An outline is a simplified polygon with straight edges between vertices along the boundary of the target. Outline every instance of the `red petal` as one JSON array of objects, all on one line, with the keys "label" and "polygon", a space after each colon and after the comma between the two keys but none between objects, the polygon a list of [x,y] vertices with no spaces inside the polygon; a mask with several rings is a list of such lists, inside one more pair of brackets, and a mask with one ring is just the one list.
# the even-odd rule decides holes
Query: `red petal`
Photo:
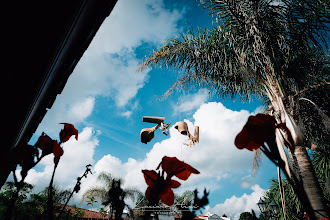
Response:
[{"label": "red petal", "polygon": [[235,146],[240,149],[241,149],[245,148],[251,151],[254,149],[257,149],[266,142],[269,141],[273,141],[275,137],[275,127],[276,121],[274,117],[274,116],[263,114],[258,114],[255,116],[250,116],[246,124],[243,128],[241,132],[236,136],[235,141]]},{"label": "red petal", "polygon": [[148,186],[153,187],[154,187],[154,184],[158,178],[159,177],[157,173],[153,170],[142,170],[142,171],[144,175],[145,180]]},{"label": "red petal", "polygon": [[184,163],[176,158],[177,157],[170,157],[164,156],[161,163],[162,169],[168,174],[172,173],[174,174],[180,169],[184,167]]},{"label": "red petal", "polygon": [[72,135],[75,135],[76,140],[78,140],[78,131],[74,126],[74,125],[67,123],[61,123],[59,124],[64,124],[64,129],[62,129],[59,136],[60,136],[60,140],[62,143],[68,141]]},{"label": "red petal", "polygon": [[182,180],[187,180],[191,174],[192,173],[197,174],[201,173],[199,171],[192,167],[188,164],[184,163],[184,170],[180,172],[178,172],[175,176]]},{"label": "red petal", "polygon": [[184,163],[184,167],[187,168],[185,169],[192,173],[197,174],[201,173],[200,172],[188,164],[186,163]]},{"label": "red petal", "polygon": [[261,147],[260,146],[260,145],[252,141],[251,141],[247,144],[246,149],[250,151],[256,150]]},{"label": "red petal", "polygon": [[187,170],[183,170],[183,171],[175,175],[176,177],[182,180],[187,180],[191,174],[192,173]]},{"label": "red petal", "polygon": [[53,145],[54,140],[53,140],[47,135],[43,135],[39,137],[38,140],[34,146],[42,150],[43,154],[42,152],[43,155],[47,155],[51,153],[52,153],[53,149],[53,147],[54,143]]},{"label": "red petal", "polygon": [[241,149],[245,148],[248,144],[248,143],[251,138],[248,133],[246,129],[245,128],[244,126],[242,130],[238,135],[237,135],[234,142],[235,146],[239,149]]},{"label": "red petal", "polygon": [[61,147],[57,142],[58,141],[54,141],[53,144],[54,144],[53,147],[53,153],[55,157],[54,158],[54,163],[56,164],[58,163],[60,158],[64,153],[63,149]]},{"label": "red petal", "polygon": [[169,187],[172,188],[178,188],[181,184],[181,183],[175,180],[171,180],[169,184]]},{"label": "red petal", "polygon": [[162,194],[160,199],[161,199],[162,202],[167,205],[170,206],[174,203],[174,194],[172,190],[170,189],[168,189],[166,193]]}]

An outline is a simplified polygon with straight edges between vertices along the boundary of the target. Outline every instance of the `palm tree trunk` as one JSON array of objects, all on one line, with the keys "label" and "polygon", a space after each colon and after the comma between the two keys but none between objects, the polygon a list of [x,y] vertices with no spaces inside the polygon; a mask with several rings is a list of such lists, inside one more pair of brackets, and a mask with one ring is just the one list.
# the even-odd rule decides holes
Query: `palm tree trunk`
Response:
[{"label": "palm tree trunk", "polygon": [[305,148],[306,147],[300,146],[296,146],[294,152],[295,156],[296,156],[301,178],[301,184],[305,191],[309,201],[313,209],[316,216],[324,218],[329,217],[329,213],[327,213],[327,208],[326,201],[318,181],[313,167],[311,161]]},{"label": "palm tree trunk", "polygon": [[[288,108],[284,107],[283,100],[275,88],[274,96],[270,99],[274,108],[275,112],[279,115],[280,122],[285,122],[286,126],[289,130],[293,139],[294,145],[289,151],[292,150],[297,160],[299,173],[299,188],[304,191],[303,193],[308,201],[303,201],[303,203],[309,202],[311,207],[313,211],[314,216],[311,216],[313,220],[315,216],[324,218],[329,216],[327,209],[327,204],[320,186],[310,159],[308,154],[304,146],[304,136],[297,124],[294,120],[292,116],[288,114]],[[288,154],[292,157],[294,155]],[[292,160],[294,159],[290,158]]]}]

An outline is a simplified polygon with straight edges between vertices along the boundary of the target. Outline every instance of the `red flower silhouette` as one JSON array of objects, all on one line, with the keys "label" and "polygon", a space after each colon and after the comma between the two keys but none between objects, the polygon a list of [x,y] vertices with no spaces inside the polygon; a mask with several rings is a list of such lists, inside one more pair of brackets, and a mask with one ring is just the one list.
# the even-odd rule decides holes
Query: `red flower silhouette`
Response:
[{"label": "red flower silhouette", "polygon": [[161,162],[157,168],[158,170],[160,166],[161,166],[164,172],[165,171],[167,174],[167,179],[168,177],[170,178],[173,176],[175,176],[182,180],[187,180],[191,174],[192,173],[197,174],[201,173],[199,171],[192,167],[188,164],[184,163],[184,162],[179,160],[175,157],[170,157],[164,156]]},{"label": "red flower silhouette", "polygon": [[56,140],[52,140],[48,135],[44,134],[42,134],[39,138],[35,145],[35,147],[37,147],[41,149],[42,151],[42,156],[45,156],[51,153],[55,154],[54,155],[54,163],[57,164],[59,160],[59,159],[63,154],[64,152],[62,148],[58,143]]},{"label": "red flower silhouette", "polygon": [[45,156],[53,152],[54,142],[49,136],[43,133],[38,139],[35,145],[34,146],[42,150],[42,156]]},{"label": "red flower silhouette", "polygon": [[164,177],[162,176],[158,173],[153,170],[142,170],[146,182],[148,186],[147,191],[146,189],[145,195],[148,200],[155,204],[160,200],[165,204],[169,206],[173,204],[174,202],[174,194],[172,190],[172,188],[177,188],[181,185],[178,181],[169,179],[164,180]]},{"label": "red flower silhouette", "polygon": [[[181,185],[178,181],[170,179],[175,176],[182,180],[187,180],[191,173],[197,174],[201,173],[199,171],[184,162],[179,160],[175,157],[170,157],[164,156],[161,162],[157,168],[157,170],[162,166],[162,175],[160,175],[160,171],[157,172],[153,170],[142,170],[146,182],[148,186],[145,195],[151,205],[157,204],[160,199],[164,204],[168,205],[172,205],[174,202],[174,194],[171,188],[177,188]],[[168,173],[165,180],[164,178],[164,172]]]},{"label": "red flower silhouette", "polygon": [[263,114],[258,114],[255,116],[251,116],[249,117],[247,122],[240,133],[236,136],[235,140],[235,144],[237,148],[241,149],[245,148],[251,151],[253,151],[253,149],[257,149],[261,146],[266,142],[271,143],[275,143],[275,134],[276,122],[274,116]]},{"label": "red flower silhouette", "polygon": [[64,129],[61,130],[59,135],[60,137],[60,142],[63,143],[69,140],[72,135],[75,135],[75,139],[78,140],[78,131],[74,126],[74,125],[67,123],[61,123],[59,124],[64,124]]},{"label": "red flower silhouette", "polygon": [[56,140],[54,143],[53,151],[54,157],[54,163],[57,164],[58,164],[60,157],[64,154],[64,150],[62,148],[57,142]]}]

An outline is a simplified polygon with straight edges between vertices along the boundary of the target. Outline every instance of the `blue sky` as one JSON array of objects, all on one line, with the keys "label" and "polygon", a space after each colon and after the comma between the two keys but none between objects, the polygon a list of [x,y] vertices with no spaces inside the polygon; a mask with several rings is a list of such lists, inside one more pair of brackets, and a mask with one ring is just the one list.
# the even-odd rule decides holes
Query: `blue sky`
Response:
[{"label": "blue sky", "polygon": [[[64,153],[54,180],[64,188],[73,187],[77,176],[82,174],[87,164],[92,163],[94,175],[83,180],[81,192],[74,197],[73,203],[86,207],[85,203],[79,204],[82,193],[91,186],[97,185],[96,177],[102,170],[124,178],[126,187],[135,187],[143,191],[147,188],[140,169],[155,169],[163,156],[176,156],[199,170],[201,174],[190,177],[175,193],[179,194],[186,190],[193,190],[197,187],[201,192],[205,187],[210,190],[210,205],[203,211],[237,218],[241,212],[253,209],[258,212],[256,204],[262,194],[269,184],[269,179],[277,176],[275,166],[263,157],[261,169],[255,176],[251,176],[252,152],[236,149],[233,143],[236,135],[245,123],[248,116],[262,110],[260,101],[256,100],[250,103],[242,103],[238,100],[225,100],[210,96],[207,89],[190,90],[185,93],[177,92],[164,101],[158,100],[180,74],[175,70],[148,69],[142,72],[136,72],[144,57],[163,44],[165,39],[177,36],[179,32],[185,31],[192,25],[196,31],[198,26],[202,28],[213,26],[212,18],[196,1],[134,0],[119,0],[112,13],[105,21],[89,47],[75,69],[61,95],[58,96],[53,106],[46,115],[31,141],[33,144],[43,131],[55,139],[62,126],[57,123],[65,122],[73,123],[80,132],[78,141],[72,139],[64,144]],[[155,133],[155,138],[147,145],[140,142],[140,129],[153,126],[142,122],[142,116],[165,116],[165,122],[174,125],[176,121],[185,120],[192,131],[194,125],[200,126],[200,143],[192,148],[182,145],[184,139],[171,125],[170,136],[163,135],[159,129]],[[52,170],[52,154],[43,159],[37,167],[30,171],[26,181],[36,185],[36,190],[45,187],[49,182]]]}]

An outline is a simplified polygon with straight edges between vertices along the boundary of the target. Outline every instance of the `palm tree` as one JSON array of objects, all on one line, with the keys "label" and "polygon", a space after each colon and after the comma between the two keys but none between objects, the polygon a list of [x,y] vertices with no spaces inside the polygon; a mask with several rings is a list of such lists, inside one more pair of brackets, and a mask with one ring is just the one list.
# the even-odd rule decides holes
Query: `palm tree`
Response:
[{"label": "palm tree", "polygon": [[[109,173],[104,171],[98,175],[97,180],[103,184],[103,186],[99,187],[93,187],[89,189],[85,192],[84,193],[82,197],[82,201],[86,200],[86,201],[90,199],[92,197],[97,198],[100,200],[101,204],[104,204],[109,205],[110,211],[111,214],[111,209],[113,208],[110,202],[112,198],[109,198],[109,193],[113,187],[117,185],[116,183],[120,182],[123,183],[123,179],[114,177]],[[138,190],[131,188],[127,189],[127,187],[124,191],[125,198],[127,198],[133,201],[134,202],[136,196],[140,193]]]},{"label": "palm tree", "polygon": [[[328,86],[330,73],[329,58],[327,52],[330,26],[329,0],[282,0],[205,0],[204,5],[216,19],[217,25],[211,29],[194,32],[191,28],[186,34],[181,34],[179,38],[170,39],[158,50],[149,55],[139,69],[139,71],[149,66],[154,66],[162,68],[176,68],[184,75],[176,81],[163,96],[166,97],[175,90],[203,87],[209,88],[212,93],[221,98],[228,97],[234,98],[238,96],[243,100],[249,100],[254,97],[258,97],[269,106],[268,112],[276,117],[277,123],[284,123],[291,133],[293,139],[290,146],[287,133],[277,131],[277,140],[282,159],[287,161],[283,145],[288,146],[291,164],[299,169],[300,178],[296,184],[303,186],[306,196],[305,201],[309,201],[311,206],[310,215],[314,220],[317,216],[330,216],[327,212],[327,205],[310,160],[305,148],[306,144],[304,133],[308,128],[302,123],[300,111],[300,103],[308,91]],[[327,126],[326,116],[322,122]],[[316,115],[309,115],[309,117],[316,117]],[[288,165],[286,172],[290,172]]]}]

